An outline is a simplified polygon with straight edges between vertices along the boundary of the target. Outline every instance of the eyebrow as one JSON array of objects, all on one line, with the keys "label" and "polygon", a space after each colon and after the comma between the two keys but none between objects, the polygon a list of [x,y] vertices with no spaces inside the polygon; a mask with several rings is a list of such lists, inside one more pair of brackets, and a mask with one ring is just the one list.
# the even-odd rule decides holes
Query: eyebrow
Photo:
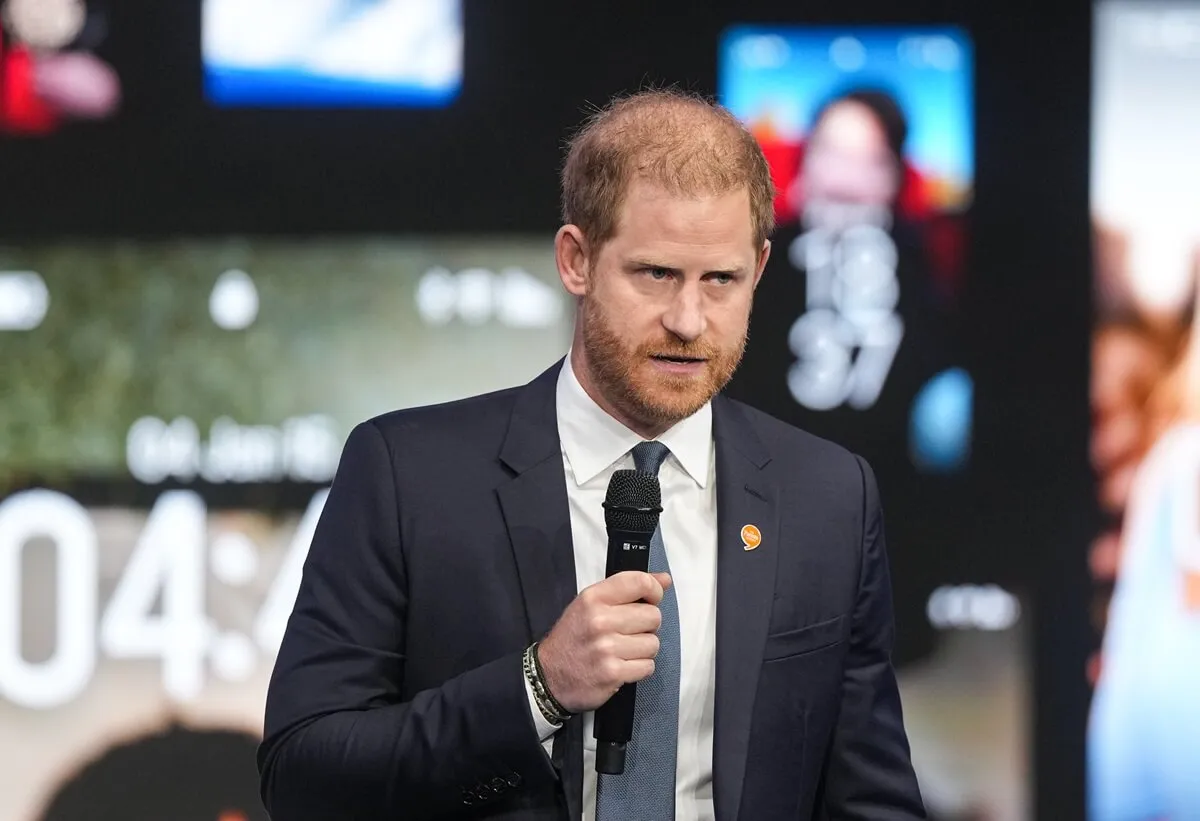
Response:
[{"label": "eyebrow", "polygon": [[[680,273],[681,269],[668,265],[659,263],[644,259],[634,259],[627,262],[627,267],[632,270],[651,269],[659,269],[675,273]],[[745,269],[739,266],[735,266],[731,268],[723,268],[706,270],[703,275],[716,275],[741,276],[745,274]]]}]

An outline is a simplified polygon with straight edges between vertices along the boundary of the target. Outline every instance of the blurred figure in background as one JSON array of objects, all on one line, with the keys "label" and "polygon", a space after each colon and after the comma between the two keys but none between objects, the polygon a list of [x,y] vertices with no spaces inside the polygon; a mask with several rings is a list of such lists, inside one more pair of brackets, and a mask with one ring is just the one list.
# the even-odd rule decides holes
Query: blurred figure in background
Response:
[{"label": "blurred figure in background", "polygon": [[[1195,276],[1200,267],[1200,245],[1185,249],[1178,259],[1166,263],[1155,256],[1147,264],[1145,246],[1176,245],[1098,221],[1094,226],[1097,285],[1096,299],[1099,322],[1093,338],[1091,392],[1092,429],[1091,458],[1103,522],[1088,558],[1096,584],[1095,621],[1100,634],[1104,632],[1110,594],[1119,572],[1124,542],[1122,535],[1135,476],[1149,451],[1194,399],[1189,397],[1186,376],[1192,356],[1194,297],[1189,286],[1170,286],[1176,297],[1163,301],[1155,291],[1153,300],[1147,293],[1152,282],[1162,291],[1161,281]],[[1094,659],[1088,676],[1094,685],[1099,671],[1099,659]]]},{"label": "blurred figure in background", "polygon": [[904,178],[903,150],[908,128],[905,116],[897,102],[885,92],[873,89],[857,89],[836,97],[823,105],[816,113],[802,160],[802,169],[787,192],[803,223],[809,226],[848,227],[861,221],[889,225]]},{"label": "blurred figure in background", "polygon": [[252,735],[231,730],[205,730],[173,725],[161,731],[112,745],[67,778],[41,815],[43,821],[269,821],[258,796],[254,757],[259,739]]},{"label": "blurred figure in background", "polygon": [[[1200,305],[1196,250],[1189,247],[1184,264],[1195,282],[1189,305],[1180,305],[1172,323],[1169,310],[1140,312],[1135,287],[1129,288],[1126,304],[1139,321],[1113,321],[1097,333],[1093,387],[1095,427],[1093,449],[1102,505],[1114,522],[1093,548],[1092,569],[1101,585],[1113,582],[1111,602],[1100,596],[1098,617],[1104,632],[1103,648],[1089,672],[1096,683],[1089,736],[1090,817],[1097,821],[1149,821],[1200,818],[1200,788],[1195,751],[1200,732],[1200,712],[1194,696],[1200,689],[1200,336],[1196,320]],[[1112,261],[1127,244],[1109,241],[1111,286],[1139,273]]]}]

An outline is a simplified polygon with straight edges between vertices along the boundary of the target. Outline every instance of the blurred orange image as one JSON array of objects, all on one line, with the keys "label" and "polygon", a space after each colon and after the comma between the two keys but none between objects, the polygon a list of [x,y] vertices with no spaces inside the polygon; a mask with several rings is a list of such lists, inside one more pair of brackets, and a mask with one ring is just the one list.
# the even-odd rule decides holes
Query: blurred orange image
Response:
[{"label": "blurred orange image", "polygon": [[[1118,579],[1124,542],[1121,535],[1136,475],[1151,449],[1173,426],[1200,421],[1200,337],[1196,333],[1195,313],[1200,306],[1195,289],[1170,306],[1149,305],[1139,297],[1129,231],[1098,222],[1094,226],[1099,318],[1093,341],[1091,393],[1092,419],[1091,461],[1096,476],[1098,499],[1109,526],[1094,540],[1088,562],[1097,584],[1096,623],[1103,633],[1111,585]],[[1200,245],[1195,246],[1178,262],[1200,283]],[[1200,573],[1188,575],[1189,597],[1200,603]],[[1088,674],[1094,684],[1100,668],[1097,660]]]}]

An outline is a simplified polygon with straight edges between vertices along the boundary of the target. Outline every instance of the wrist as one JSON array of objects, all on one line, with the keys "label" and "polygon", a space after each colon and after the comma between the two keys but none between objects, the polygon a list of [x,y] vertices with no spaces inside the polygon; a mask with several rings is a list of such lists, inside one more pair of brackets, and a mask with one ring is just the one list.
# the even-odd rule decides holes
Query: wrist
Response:
[{"label": "wrist", "polygon": [[561,705],[550,691],[541,664],[538,652],[539,642],[535,642],[526,649],[523,658],[523,667],[526,679],[539,711],[547,722],[557,727],[562,725],[572,714]]}]

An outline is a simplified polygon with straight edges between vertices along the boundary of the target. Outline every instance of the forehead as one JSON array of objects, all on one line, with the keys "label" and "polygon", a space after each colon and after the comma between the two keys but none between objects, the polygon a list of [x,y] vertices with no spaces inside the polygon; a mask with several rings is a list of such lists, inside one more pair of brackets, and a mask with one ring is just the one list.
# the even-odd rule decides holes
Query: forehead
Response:
[{"label": "forehead", "polygon": [[624,254],[640,251],[664,253],[737,256],[756,255],[749,194],[745,187],[721,194],[688,195],[672,191],[645,179],[635,179],[630,184],[620,210],[615,234],[609,244]]}]

